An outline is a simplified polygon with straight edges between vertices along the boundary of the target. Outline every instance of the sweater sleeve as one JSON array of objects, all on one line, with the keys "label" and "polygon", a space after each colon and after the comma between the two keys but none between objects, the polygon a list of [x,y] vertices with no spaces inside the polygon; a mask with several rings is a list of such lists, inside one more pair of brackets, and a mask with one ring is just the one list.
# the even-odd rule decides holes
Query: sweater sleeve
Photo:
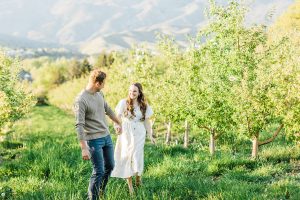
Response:
[{"label": "sweater sleeve", "polygon": [[84,140],[84,132],[85,118],[86,106],[82,100],[77,99],[75,102],[74,106],[75,118],[75,126],[77,133],[78,139],[80,140]]},{"label": "sweater sleeve", "polygon": [[106,101],[104,99],[104,107],[106,115],[110,116],[110,118],[116,117],[115,116],[115,114]]},{"label": "sweater sleeve", "polygon": [[100,91],[100,95],[102,96],[104,103],[104,107],[106,115],[107,115],[111,118],[114,118],[115,116],[115,114],[108,104],[105,100],[104,95],[102,92],[103,91]]}]

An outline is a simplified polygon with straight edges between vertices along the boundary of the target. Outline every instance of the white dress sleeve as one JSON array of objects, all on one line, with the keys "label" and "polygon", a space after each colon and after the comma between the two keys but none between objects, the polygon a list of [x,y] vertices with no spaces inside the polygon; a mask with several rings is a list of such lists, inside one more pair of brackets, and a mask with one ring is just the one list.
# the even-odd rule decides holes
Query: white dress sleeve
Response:
[{"label": "white dress sleeve", "polygon": [[122,100],[121,99],[115,109],[116,115],[119,116],[119,115],[123,116],[126,106],[126,101],[127,100],[123,99]]},{"label": "white dress sleeve", "polygon": [[145,112],[145,117],[146,119],[149,118],[153,115],[153,111],[151,107],[148,105],[147,104],[146,114]]}]

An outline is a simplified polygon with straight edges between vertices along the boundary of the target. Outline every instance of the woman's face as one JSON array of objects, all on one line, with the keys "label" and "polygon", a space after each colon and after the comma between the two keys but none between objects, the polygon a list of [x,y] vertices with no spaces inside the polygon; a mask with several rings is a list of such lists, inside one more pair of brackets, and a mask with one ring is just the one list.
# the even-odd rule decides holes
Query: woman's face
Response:
[{"label": "woman's face", "polygon": [[129,89],[129,95],[130,99],[134,100],[138,98],[139,94],[139,90],[138,89],[135,85],[131,85]]}]

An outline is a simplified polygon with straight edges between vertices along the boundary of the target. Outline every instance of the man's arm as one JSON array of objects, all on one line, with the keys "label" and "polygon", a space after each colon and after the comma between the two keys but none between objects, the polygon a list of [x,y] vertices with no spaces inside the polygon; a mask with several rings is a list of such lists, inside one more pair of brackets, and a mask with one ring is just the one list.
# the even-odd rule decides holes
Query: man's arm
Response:
[{"label": "man's arm", "polygon": [[118,119],[118,116],[117,118],[115,114],[114,116],[110,117],[113,122],[114,120],[114,127],[116,131],[117,134],[121,134],[122,130],[122,125],[120,124],[122,124],[120,119],[122,118],[120,116]]},{"label": "man's arm", "polygon": [[117,133],[120,134],[122,131],[121,121],[121,117],[119,118],[118,118],[108,104],[105,100],[104,97],[104,95],[101,91],[100,93],[103,98],[104,104],[104,108],[106,115],[108,115],[111,120],[115,123],[114,127],[115,127]]},{"label": "man's arm", "polygon": [[84,140],[80,140],[80,144],[82,152],[82,158],[85,160],[89,160],[91,156],[89,150],[89,148],[86,141]]},{"label": "man's arm", "polygon": [[80,140],[84,140],[84,135],[85,117],[86,107],[83,101],[77,100],[76,101],[74,106],[75,118],[75,126],[77,133],[78,139]]},{"label": "man's arm", "polygon": [[86,108],[85,104],[81,101],[80,100],[76,100],[74,107],[75,113],[75,118],[76,122],[75,125],[76,129],[82,152],[82,157],[85,161],[86,160],[90,159],[90,155],[88,146],[85,140],[84,139],[84,134],[85,116]]},{"label": "man's arm", "polygon": [[118,118],[110,107],[104,99],[104,108],[106,113],[112,121],[116,123],[117,125],[121,126],[121,122],[120,118]]},{"label": "man's arm", "polygon": [[109,116],[112,121],[120,126],[121,126],[121,122],[120,118],[119,118],[115,115],[111,115],[113,116]]}]

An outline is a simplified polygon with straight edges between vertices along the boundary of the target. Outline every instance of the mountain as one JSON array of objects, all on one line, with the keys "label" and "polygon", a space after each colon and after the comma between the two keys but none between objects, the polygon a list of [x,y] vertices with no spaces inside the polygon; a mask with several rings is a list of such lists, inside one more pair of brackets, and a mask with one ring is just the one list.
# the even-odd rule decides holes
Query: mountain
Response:
[{"label": "mountain", "polygon": [[[41,45],[70,46],[78,48],[81,52],[89,54],[97,53],[103,50],[120,49],[131,47],[134,44],[138,44],[142,42],[151,43],[155,42],[155,33],[164,33],[174,35],[175,39],[183,44],[186,42],[186,34],[194,35],[197,31],[205,22],[204,11],[208,6],[208,0],[45,0],[41,1],[33,0],[0,0],[0,22],[1,26],[0,33],[0,44],[7,40],[3,35],[24,38],[20,43],[13,40],[7,44],[12,46],[23,44],[37,46]],[[285,10],[294,0],[258,0],[251,4],[251,11],[246,19],[248,23],[262,22],[271,23],[265,19],[268,12],[273,12],[275,18]],[[224,4],[226,0],[217,1]]]},{"label": "mountain", "polygon": [[[281,36],[287,33],[288,32],[294,32],[298,34],[299,35],[300,27],[300,0],[297,0],[297,1],[288,7],[288,8],[276,21],[270,28],[271,31]],[[298,36],[298,40],[300,40],[300,39]]]},{"label": "mountain", "polygon": [[57,48],[61,47],[61,45],[57,43],[49,43],[41,41],[32,40],[27,38],[23,38],[15,36],[0,34],[0,46],[3,46],[11,48]]}]

